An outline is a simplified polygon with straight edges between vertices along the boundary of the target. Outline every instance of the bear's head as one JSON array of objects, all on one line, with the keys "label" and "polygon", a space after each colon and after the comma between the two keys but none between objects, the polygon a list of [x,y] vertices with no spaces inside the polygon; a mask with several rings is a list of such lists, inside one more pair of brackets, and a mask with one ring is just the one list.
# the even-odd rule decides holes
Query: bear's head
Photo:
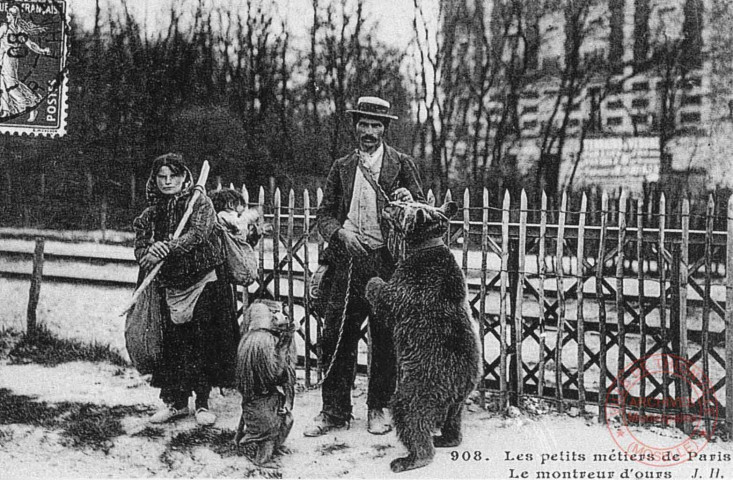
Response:
[{"label": "bear's head", "polygon": [[450,201],[438,207],[416,202],[392,202],[386,206],[383,212],[383,217],[397,234],[403,236],[408,247],[417,245],[427,240],[441,237],[447,232],[450,220],[458,211],[457,203]]}]

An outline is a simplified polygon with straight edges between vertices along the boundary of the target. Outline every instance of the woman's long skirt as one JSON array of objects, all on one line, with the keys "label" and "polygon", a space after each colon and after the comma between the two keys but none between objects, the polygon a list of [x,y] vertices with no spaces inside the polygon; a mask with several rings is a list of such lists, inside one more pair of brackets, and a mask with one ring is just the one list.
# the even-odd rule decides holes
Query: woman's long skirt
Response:
[{"label": "woman's long skirt", "polygon": [[181,392],[206,391],[210,387],[232,387],[234,383],[234,371],[239,335],[239,330],[236,315],[236,305],[231,284],[227,281],[223,269],[217,269],[218,280],[207,284],[194,307],[193,320],[184,324],[175,324],[171,321],[164,291],[161,304],[163,336],[162,359],[158,369],[153,373],[151,385],[162,389]]}]

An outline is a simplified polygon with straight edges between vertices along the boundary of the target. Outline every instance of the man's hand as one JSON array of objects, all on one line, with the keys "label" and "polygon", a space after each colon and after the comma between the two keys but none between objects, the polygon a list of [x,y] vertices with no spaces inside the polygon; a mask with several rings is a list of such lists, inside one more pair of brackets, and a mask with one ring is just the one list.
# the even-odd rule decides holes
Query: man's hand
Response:
[{"label": "man's hand", "polygon": [[160,259],[164,259],[170,252],[170,248],[165,242],[159,241],[149,247],[148,253],[154,255]]},{"label": "man's hand", "polygon": [[414,201],[413,197],[411,193],[407,188],[402,187],[397,189],[391,194],[392,200],[406,202],[412,202]]},{"label": "man's hand", "polygon": [[347,251],[353,256],[364,256],[368,254],[366,250],[359,240],[357,235],[353,233],[342,228],[338,230],[339,239],[340,238],[344,244]]}]

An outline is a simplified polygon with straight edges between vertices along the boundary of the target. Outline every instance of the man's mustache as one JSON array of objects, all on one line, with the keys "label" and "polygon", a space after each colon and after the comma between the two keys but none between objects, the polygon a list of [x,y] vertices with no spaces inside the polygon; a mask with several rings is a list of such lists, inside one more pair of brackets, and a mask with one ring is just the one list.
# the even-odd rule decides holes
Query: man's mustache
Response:
[{"label": "man's mustache", "polygon": [[367,134],[361,136],[361,140],[366,140],[377,141],[377,138],[374,136]]}]

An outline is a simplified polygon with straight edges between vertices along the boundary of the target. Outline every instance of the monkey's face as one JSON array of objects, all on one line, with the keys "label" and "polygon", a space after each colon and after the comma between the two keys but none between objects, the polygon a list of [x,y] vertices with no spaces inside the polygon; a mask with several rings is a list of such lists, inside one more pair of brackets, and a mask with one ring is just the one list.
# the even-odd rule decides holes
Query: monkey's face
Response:
[{"label": "monkey's face", "polygon": [[283,310],[282,303],[268,300],[258,300],[249,307],[248,312],[249,319],[248,330],[267,330],[284,332],[293,330],[294,326],[289,316]]}]

